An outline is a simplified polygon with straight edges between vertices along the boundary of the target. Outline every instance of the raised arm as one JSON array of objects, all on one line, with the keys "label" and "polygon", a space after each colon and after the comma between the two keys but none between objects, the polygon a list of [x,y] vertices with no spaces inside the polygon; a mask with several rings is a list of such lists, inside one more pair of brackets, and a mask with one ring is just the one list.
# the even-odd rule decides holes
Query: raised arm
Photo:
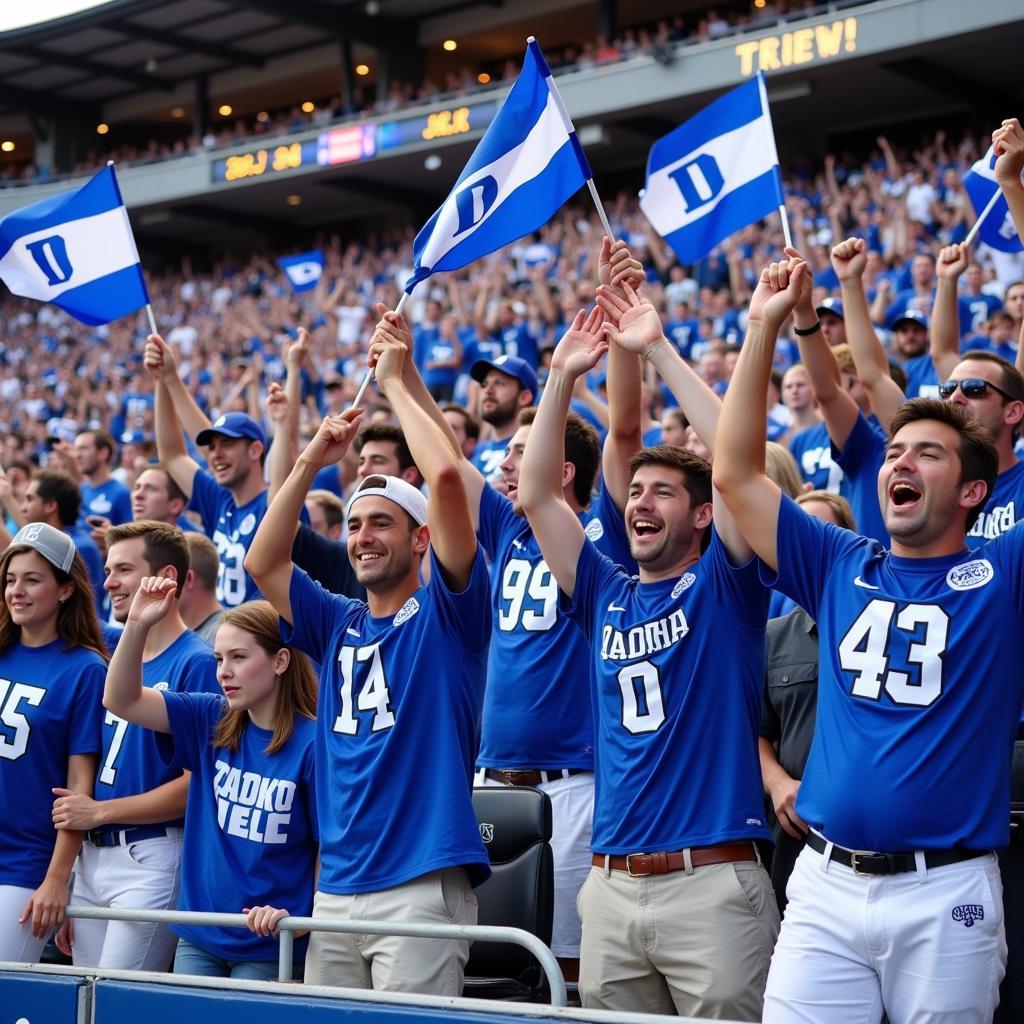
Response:
[{"label": "raised arm", "polygon": [[1024,243],[1024,184],[1021,179],[1021,174],[1024,169],[1024,130],[1017,118],[1010,118],[1003,121],[1001,126],[992,134],[993,145],[997,158],[994,170],[996,178],[1006,199],[1010,214],[1019,237]]},{"label": "raised arm", "polygon": [[163,339],[156,335],[151,335],[147,341],[145,356],[145,364],[156,380],[154,417],[158,456],[177,486],[184,492],[187,497],[191,497],[194,478],[199,469],[198,463],[189,455],[180,424],[174,397],[175,392],[184,388],[175,368],[170,351]]},{"label": "raised arm", "polygon": [[833,247],[831,255],[832,265],[840,281],[847,337],[853,356],[858,375],[867,392],[875,414],[886,430],[896,411],[905,400],[903,392],[890,376],[888,360],[873,326],[863,285],[863,275],[867,260],[867,245],[863,239],[850,238]]},{"label": "raised arm", "polygon": [[958,279],[967,268],[970,260],[968,246],[958,245],[945,246],[941,251],[936,265],[937,277],[936,295],[933,307],[930,337],[930,349],[931,359],[940,382],[947,380],[960,360],[959,352],[960,334],[958,299]]},{"label": "raised arm", "polygon": [[518,496],[549,568],[563,592],[571,596],[575,588],[576,568],[585,538],[579,519],[564,498],[565,470],[564,434],[568,411],[575,381],[594,367],[608,349],[601,328],[604,313],[596,307],[587,317],[582,309],[556,348],[553,356],[547,384],[528,438],[520,468]]},{"label": "raised arm", "polygon": [[302,366],[309,354],[307,331],[300,327],[297,340],[290,345],[285,355],[286,377],[284,388],[274,382],[268,387],[267,412],[275,426],[275,432],[268,459],[269,490],[268,501],[272,499],[286,479],[298,456],[302,382],[301,377]]},{"label": "raised arm", "polygon": [[405,364],[411,361],[411,338],[395,329],[394,323],[382,318],[373,336],[369,348],[369,366],[374,369],[377,381],[396,414],[414,460],[428,488],[428,522],[430,529],[430,542],[450,588],[461,591],[468,585],[477,551],[473,519],[460,463],[462,458],[445,433],[415,398],[403,380]]},{"label": "raised arm", "polygon": [[774,263],[763,270],[749,307],[747,334],[724,401],[719,423],[713,467],[713,484],[730,510],[748,543],[764,562],[773,568],[777,567],[776,539],[781,491],[765,474],[765,426],[767,415],[767,393],[778,329],[796,305],[808,267],[803,260],[792,259],[788,262]]},{"label": "raised arm", "polygon": [[199,407],[190,391],[186,388],[178,373],[176,362],[173,352],[161,336],[151,334],[147,339],[145,354],[145,365],[155,379],[166,384],[174,404],[174,409],[180,423],[186,434],[194,438],[201,432],[210,427],[210,420]]}]

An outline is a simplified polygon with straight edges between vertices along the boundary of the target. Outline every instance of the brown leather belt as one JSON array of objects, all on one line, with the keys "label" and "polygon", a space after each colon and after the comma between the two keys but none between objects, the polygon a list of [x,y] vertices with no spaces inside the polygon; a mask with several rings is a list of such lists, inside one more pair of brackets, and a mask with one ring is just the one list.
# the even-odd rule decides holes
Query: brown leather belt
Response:
[{"label": "brown leather belt", "polygon": [[486,768],[484,774],[486,778],[497,781],[509,786],[520,786],[535,787],[539,785],[568,777],[587,773],[582,769],[524,770],[510,770]]},{"label": "brown leather belt", "polygon": [[[624,856],[609,856],[594,854],[592,860],[593,866],[628,872],[631,877],[639,877],[665,874],[686,869],[685,850],[671,852],[641,853]],[[690,863],[693,868],[731,862],[754,861],[760,859],[752,842],[742,842],[690,849]]]}]

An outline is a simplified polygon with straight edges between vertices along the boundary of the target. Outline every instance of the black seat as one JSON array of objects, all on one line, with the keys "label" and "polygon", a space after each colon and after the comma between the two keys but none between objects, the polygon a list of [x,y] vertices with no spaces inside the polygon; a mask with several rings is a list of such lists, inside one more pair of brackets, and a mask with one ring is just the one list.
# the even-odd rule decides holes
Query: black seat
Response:
[{"label": "black seat", "polygon": [[[552,854],[550,844],[552,829],[551,803],[548,795],[536,789],[524,787],[474,788],[473,802],[482,837],[489,855],[493,875],[477,889],[480,925],[517,927],[533,934],[548,946],[551,942],[554,886]],[[545,976],[534,956],[524,948],[514,944],[478,942],[471,947],[464,988],[465,996],[541,1003],[550,999]]]}]

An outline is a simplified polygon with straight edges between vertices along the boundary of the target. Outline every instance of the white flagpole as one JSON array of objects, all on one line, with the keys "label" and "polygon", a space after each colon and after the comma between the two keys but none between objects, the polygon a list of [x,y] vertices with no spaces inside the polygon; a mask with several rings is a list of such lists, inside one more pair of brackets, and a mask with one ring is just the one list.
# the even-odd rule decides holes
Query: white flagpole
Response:
[{"label": "white flagpole", "polygon": [[[352,402],[350,409],[355,408],[359,405],[368,386],[373,377],[373,371],[368,369]],[[403,291],[399,301],[394,311],[397,314],[401,315],[410,293]]]},{"label": "white flagpole", "polygon": [[1001,189],[997,188],[986,205],[980,213],[971,229],[961,245],[964,247],[971,245],[981,226],[1002,194]]},{"label": "white flagpole", "polygon": [[152,306],[149,302],[144,308],[145,308],[148,318],[151,334],[155,335],[159,334]]},{"label": "white flagpole", "polygon": [[[780,166],[775,142],[774,127],[771,116],[771,112],[766,90],[765,78],[763,72],[758,72],[759,91],[761,98],[762,107],[769,121],[771,128],[774,159],[776,166]],[[792,235],[784,198],[778,207],[786,247],[793,247]],[[781,170],[779,171],[780,190],[781,192]]]},{"label": "white flagpole", "polygon": [[[548,72],[545,76],[545,81],[557,109],[560,115],[567,133],[576,135],[575,128],[545,59],[543,68]],[[614,243],[615,237],[592,176],[587,176],[586,183],[590,194],[593,200],[605,234]],[[527,41],[529,45],[534,46],[540,52],[534,36],[530,36]]]}]

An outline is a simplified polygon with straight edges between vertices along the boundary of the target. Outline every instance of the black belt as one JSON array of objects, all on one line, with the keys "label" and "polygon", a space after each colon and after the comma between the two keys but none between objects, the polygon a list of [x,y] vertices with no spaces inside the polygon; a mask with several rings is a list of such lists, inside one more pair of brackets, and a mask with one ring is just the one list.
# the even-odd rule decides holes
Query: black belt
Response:
[{"label": "black belt", "polygon": [[484,768],[484,776],[488,779],[494,780],[509,786],[522,786],[535,787],[541,784],[583,774],[591,774],[587,769],[521,770],[512,770]]},{"label": "black belt", "polygon": [[154,825],[130,828],[122,830],[96,829],[88,831],[85,837],[88,842],[100,848],[106,848],[131,845],[133,843],[153,838],[166,837],[168,833],[166,826]]},{"label": "black belt", "polygon": [[[841,863],[860,875],[888,875],[912,872],[917,870],[916,856],[914,852],[882,853],[871,851],[855,851],[833,844],[829,859]],[[924,863],[927,868],[936,868],[983,856],[990,851],[956,848],[947,850],[934,850],[924,851]],[[820,854],[824,854],[827,847],[827,840],[813,831],[805,836],[806,845]]]}]

